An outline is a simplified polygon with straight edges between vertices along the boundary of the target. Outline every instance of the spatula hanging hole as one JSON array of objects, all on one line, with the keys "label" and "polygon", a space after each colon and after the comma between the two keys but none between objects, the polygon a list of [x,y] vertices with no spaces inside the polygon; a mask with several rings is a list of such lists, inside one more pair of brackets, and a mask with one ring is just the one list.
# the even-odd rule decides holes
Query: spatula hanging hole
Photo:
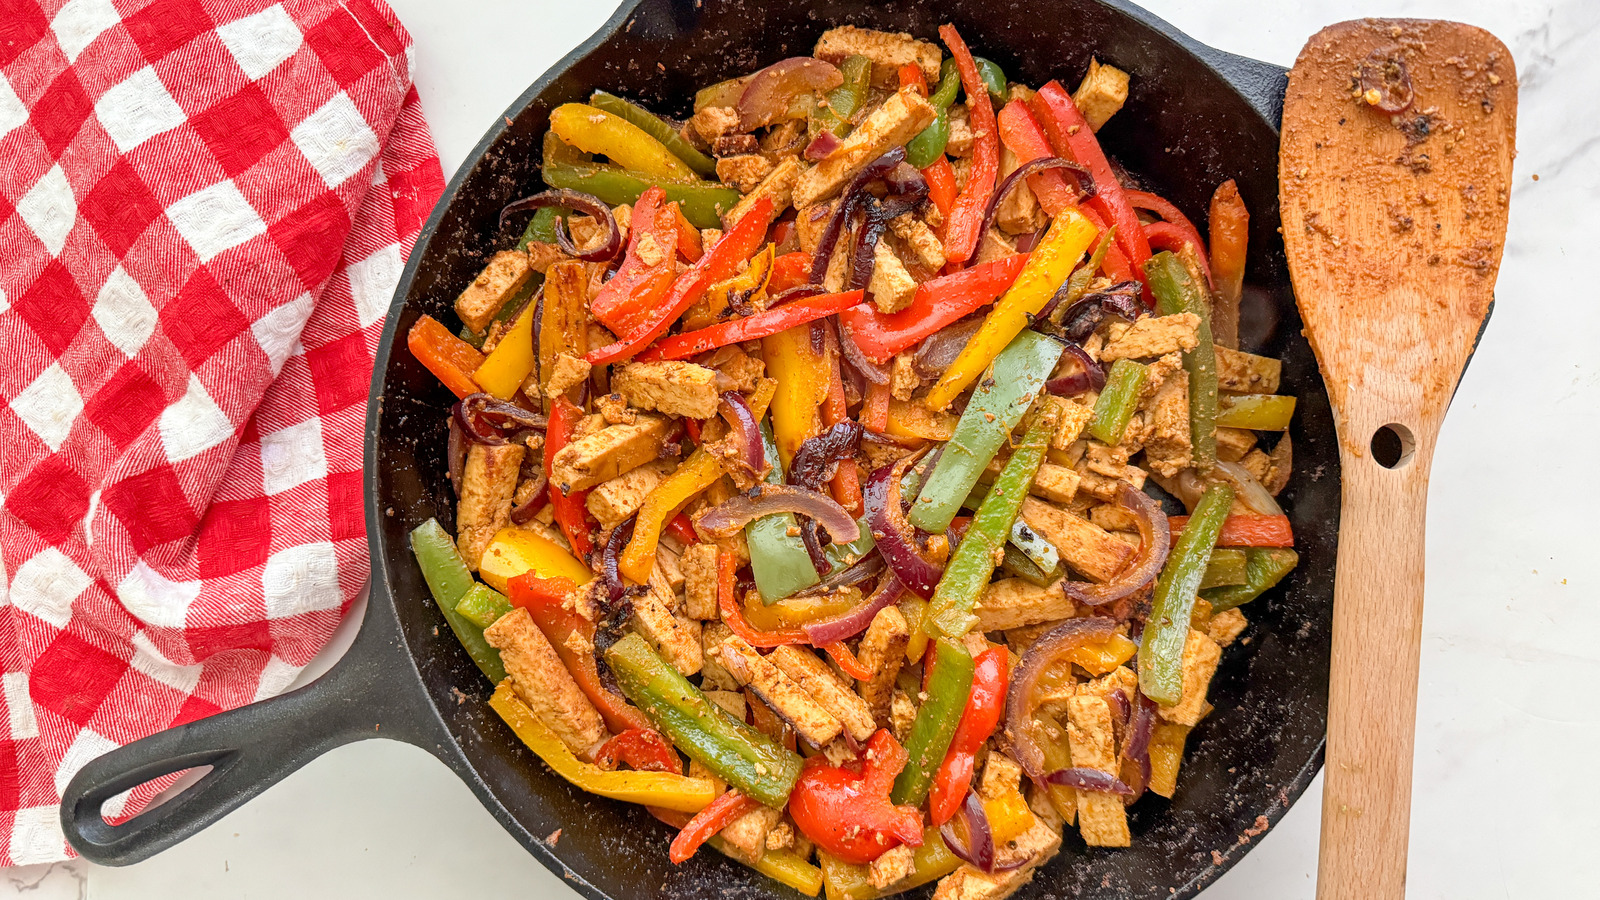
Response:
[{"label": "spatula hanging hole", "polygon": [[1393,469],[1408,464],[1413,454],[1416,442],[1411,431],[1402,424],[1392,423],[1378,428],[1371,440],[1371,449],[1374,460],[1386,468]]}]

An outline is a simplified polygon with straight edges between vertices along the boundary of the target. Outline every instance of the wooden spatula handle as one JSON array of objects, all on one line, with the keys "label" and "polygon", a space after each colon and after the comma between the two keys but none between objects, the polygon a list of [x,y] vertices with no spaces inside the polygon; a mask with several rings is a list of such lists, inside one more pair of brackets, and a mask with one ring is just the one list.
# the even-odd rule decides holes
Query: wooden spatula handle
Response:
[{"label": "wooden spatula handle", "polygon": [[1388,421],[1345,422],[1340,435],[1342,443],[1342,508],[1338,545],[1323,812],[1317,891],[1318,900],[1400,900],[1404,898],[1424,580],[1425,521],[1428,475],[1437,424],[1432,424],[1394,469],[1382,467],[1370,451],[1371,435]]}]

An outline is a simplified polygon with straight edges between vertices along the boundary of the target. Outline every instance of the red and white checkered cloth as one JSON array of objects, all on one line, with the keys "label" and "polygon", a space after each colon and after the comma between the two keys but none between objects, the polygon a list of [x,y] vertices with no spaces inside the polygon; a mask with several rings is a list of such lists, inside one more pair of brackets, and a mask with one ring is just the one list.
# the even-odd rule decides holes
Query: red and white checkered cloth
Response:
[{"label": "red and white checkered cloth", "polygon": [[[93,757],[150,733],[281,692],[326,641],[369,574],[362,509],[361,456],[365,403],[379,330],[406,256],[442,187],[441,171],[411,80],[410,38],[379,0],[0,0],[0,602],[0,865],[36,863],[70,856],[57,820],[59,791]],[[132,814],[164,785],[137,788],[115,813]]]}]

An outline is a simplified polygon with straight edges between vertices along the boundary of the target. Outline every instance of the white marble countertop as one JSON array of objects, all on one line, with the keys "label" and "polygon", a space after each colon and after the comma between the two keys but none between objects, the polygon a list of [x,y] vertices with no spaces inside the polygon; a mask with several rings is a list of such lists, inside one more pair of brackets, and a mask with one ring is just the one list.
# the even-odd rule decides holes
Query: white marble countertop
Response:
[{"label": "white marble countertop", "polygon": [[[1600,840],[1600,782],[1582,768],[1600,744],[1600,706],[1572,687],[1600,683],[1600,578],[1592,568],[1600,479],[1589,455],[1600,442],[1600,368],[1596,365],[1600,310],[1593,284],[1568,271],[1600,218],[1600,5],[1590,0],[1372,0],[1355,6],[1334,0],[1147,0],[1146,5],[1198,39],[1231,51],[1289,65],[1305,39],[1322,25],[1361,14],[1455,18],[1488,27],[1511,47],[1522,79],[1519,146],[1510,233],[1494,317],[1444,428],[1435,459],[1409,882],[1409,897],[1466,900],[1594,895],[1591,855]],[[0,898],[126,900],[301,897],[306,898],[525,896],[577,898],[504,833],[454,776],[420,749],[371,740],[331,752],[189,842],[137,866],[111,870],[78,862],[0,871]],[[419,88],[447,173],[455,170],[489,123],[538,75],[601,24],[613,8],[608,3],[390,0],[417,42]],[[1311,898],[1317,850],[1320,779],[1274,831],[1203,896],[1208,900]],[[1540,438],[1525,450],[1515,445],[1523,434]]]}]

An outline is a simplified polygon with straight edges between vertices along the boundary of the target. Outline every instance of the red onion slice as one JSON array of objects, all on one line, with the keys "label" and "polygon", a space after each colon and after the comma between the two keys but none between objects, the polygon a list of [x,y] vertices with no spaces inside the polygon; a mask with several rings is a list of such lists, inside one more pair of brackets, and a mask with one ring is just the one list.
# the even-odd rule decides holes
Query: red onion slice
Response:
[{"label": "red onion slice", "polygon": [[593,195],[571,190],[558,189],[547,191],[514,201],[502,208],[498,222],[503,229],[507,217],[510,213],[546,207],[555,207],[575,210],[590,215],[605,226],[608,232],[606,241],[596,248],[586,252],[579,252],[563,222],[558,220],[556,230],[557,240],[564,253],[588,262],[600,262],[612,260],[622,248],[623,241],[621,230],[613,215],[610,207],[603,201]]},{"label": "red onion slice", "polygon": [[833,499],[815,491],[778,484],[760,484],[750,490],[700,514],[695,522],[698,529],[715,539],[730,537],[750,522],[763,516],[787,512],[810,517],[827,529],[837,542],[850,543],[860,538],[860,529],[855,519]]},{"label": "red onion slice", "polygon": [[485,393],[470,394],[456,403],[452,409],[452,416],[464,439],[470,442],[493,446],[509,443],[501,430],[509,428],[517,430],[526,429],[541,431],[547,427],[548,421],[546,417]]},{"label": "red onion slice", "polygon": [[1057,157],[1041,157],[1022,164],[1004,179],[991,197],[983,219],[983,225],[979,232],[980,238],[992,227],[997,216],[998,208],[1023,179],[1046,169],[1063,168],[1071,172],[1077,181],[1080,193],[1078,201],[1095,195],[1095,187],[1092,174],[1084,167],[1074,162]]},{"label": "red onion slice", "polygon": [[820,236],[813,256],[810,282],[818,284],[824,284],[829,263],[847,222],[854,213],[868,183],[885,176],[905,159],[904,147],[896,147],[870,163],[859,172],[846,187],[827,225]]},{"label": "red onion slice", "polygon": [[744,396],[736,391],[726,391],[721,394],[722,402],[719,406],[719,411],[730,427],[730,435],[735,445],[740,449],[741,457],[731,461],[746,468],[752,478],[762,478],[768,467],[762,435],[753,412]]},{"label": "red onion slice", "polygon": [[802,628],[813,645],[822,646],[842,641],[855,636],[866,630],[877,613],[888,606],[897,602],[904,591],[904,586],[891,574],[882,580],[873,594],[849,611],[834,617],[804,624]]},{"label": "red onion slice", "polygon": [[1170,547],[1170,528],[1163,510],[1152,498],[1123,481],[1118,481],[1117,504],[1135,516],[1141,539],[1140,549],[1134,560],[1108,582],[1102,584],[1074,581],[1063,582],[1064,593],[1072,599],[1089,606],[1100,606],[1129,596],[1156,578],[1167,558]]},{"label": "red onion slice", "polygon": [[829,130],[822,130],[806,147],[803,154],[804,158],[813,162],[819,161],[830,155],[842,145],[840,139]]},{"label": "red onion slice", "polygon": [[1111,793],[1124,796],[1130,796],[1134,793],[1133,789],[1111,774],[1093,768],[1076,767],[1057,770],[1048,774],[1043,781],[1049,784],[1066,786],[1078,790],[1099,793]]},{"label": "red onion slice", "polygon": [[1131,764],[1138,777],[1137,783],[1129,783],[1134,790],[1135,798],[1147,788],[1151,777],[1151,759],[1148,751],[1156,716],[1156,704],[1140,692],[1136,692],[1131,718],[1123,743],[1121,756],[1125,763]]},{"label": "red onion slice", "polygon": [[954,827],[955,820],[947,821],[940,829],[941,836],[950,851],[965,862],[986,873],[991,874],[1013,870],[1029,863],[1032,857],[1028,856],[1004,865],[996,865],[996,850],[991,827],[981,801],[976,791],[969,791],[961,809],[962,820],[966,825],[971,843],[963,842]]},{"label": "red onion slice", "polygon": [[812,57],[791,57],[773,64],[755,73],[746,84],[737,104],[740,115],[740,130],[746,132],[771,124],[787,114],[794,98],[802,94],[831,90],[843,84],[843,74],[834,65]]},{"label": "red onion slice", "polygon": [[868,358],[849,334],[849,329],[841,323],[838,332],[838,343],[842,354],[847,362],[867,381],[884,386],[890,382],[890,374],[886,367],[873,362]]},{"label": "red onion slice", "polygon": [[1010,737],[1016,760],[1035,783],[1042,783],[1048,775],[1034,714],[1039,702],[1038,686],[1043,673],[1067,654],[1092,642],[1103,641],[1117,630],[1118,622],[1110,617],[1082,617],[1068,620],[1043,635],[1030,645],[1012,674],[1006,700],[1006,730]]},{"label": "red onion slice", "polygon": [[1047,381],[1045,388],[1049,393],[1061,396],[1075,396],[1090,390],[1102,390],[1106,382],[1106,374],[1102,366],[1088,354],[1081,345],[1069,339],[1057,339],[1063,341],[1066,351],[1075,358],[1081,367],[1081,371]]},{"label": "red onion slice", "polygon": [[924,599],[931,599],[943,570],[923,556],[915,541],[915,531],[906,519],[902,504],[900,484],[907,469],[921,456],[920,452],[909,455],[890,465],[880,468],[871,475],[864,491],[864,500],[877,548],[897,577],[908,589]]},{"label": "red onion slice", "polygon": [[453,413],[448,419],[448,440],[447,447],[448,473],[453,489],[459,498],[461,491],[461,485],[468,446],[468,442],[456,415]]}]

